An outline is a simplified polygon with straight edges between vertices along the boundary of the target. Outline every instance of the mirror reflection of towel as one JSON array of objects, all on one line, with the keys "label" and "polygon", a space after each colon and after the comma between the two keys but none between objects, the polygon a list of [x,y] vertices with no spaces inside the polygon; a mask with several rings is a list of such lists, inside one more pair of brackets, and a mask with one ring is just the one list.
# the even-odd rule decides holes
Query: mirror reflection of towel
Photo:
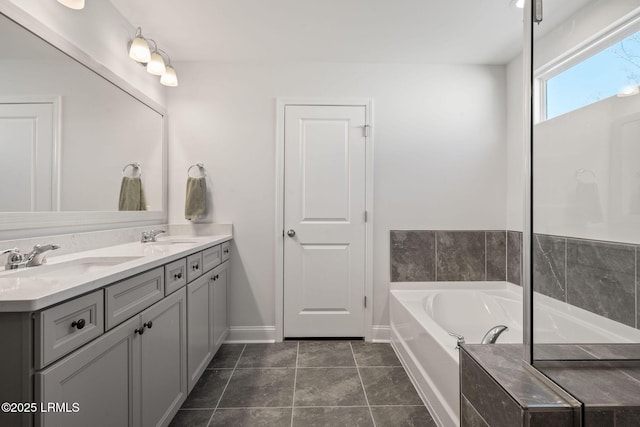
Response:
[{"label": "mirror reflection of towel", "polygon": [[146,200],[143,187],[142,182],[140,177],[128,177],[124,176],[122,180],[119,201],[119,211],[143,211],[147,210]]},{"label": "mirror reflection of towel", "polygon": [[603,217],[599,194],[598,186],[596,182],[578,182],[576,189],[576,204],[579,214],[588,221],[594,223],[598,223],[603,221]]},{"label": "mirror reflection of towel", "polygon": [[197,220],[203,218],[206,213],[206,178],[202,177],[196,178],[188,177],[186,187],[185,212],[185,218],[188,220]]}]

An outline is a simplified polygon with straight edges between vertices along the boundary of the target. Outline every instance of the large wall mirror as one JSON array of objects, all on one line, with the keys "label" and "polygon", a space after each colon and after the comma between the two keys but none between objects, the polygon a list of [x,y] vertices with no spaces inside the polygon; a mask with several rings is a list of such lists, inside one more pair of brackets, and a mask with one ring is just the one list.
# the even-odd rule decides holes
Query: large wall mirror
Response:
[{"label": "large wall mirror", "polygon": [[533,201],[532,267],[534,364],[545,366],[541,361],[640,359],[640,150],[640,0],[545,0],[545,19],[533,29]]},{"label": "large wall mirror", "polygon": [[[70,47],[64,52],[41,38],[47,36],[47,31],[35,22],[26,20],[32,32],[16,22],[16,16],[0,15],[0,163],[0,233],[9,234],[18,230],[33,230],[41,228],[77,225],[133,224],[166,220],[166,175],[165,110],[121,81],[114,85],[114,75],[90,62],[89,58]],[[120,203],[123,176],[141,178],[144,202],[136,209]],[[25,24],[18,13],[18,22]],[[83,57],[78,60],[71,55]]]}]

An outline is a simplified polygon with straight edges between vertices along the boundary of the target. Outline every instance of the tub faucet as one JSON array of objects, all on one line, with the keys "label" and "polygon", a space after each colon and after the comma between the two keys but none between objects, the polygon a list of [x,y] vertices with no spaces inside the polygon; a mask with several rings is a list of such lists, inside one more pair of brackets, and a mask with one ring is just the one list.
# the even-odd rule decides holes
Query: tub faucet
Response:
[{"label": "tub faucet", "polygon": [[504,332],[508,330],[508,327],[504,325],[499,325],[492,328],[486,333],[481,342],[481,344],[495,344],[495,343],[500,335]]},{"label": "tub faucet", "polygon": [[461,349],[460,348],[460,345],[465,343],[465,339],[464,336],[461,335],[454,332],[448,332],[449,335],[455,337],[457,340],[457,344],[455,348],[457,350]]}]

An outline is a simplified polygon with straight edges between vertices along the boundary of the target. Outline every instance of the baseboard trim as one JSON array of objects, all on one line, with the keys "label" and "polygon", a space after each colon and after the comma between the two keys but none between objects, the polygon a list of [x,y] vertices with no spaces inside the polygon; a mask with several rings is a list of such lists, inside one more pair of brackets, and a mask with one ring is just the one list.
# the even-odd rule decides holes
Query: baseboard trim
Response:
[{"label": "baseboard trim", "polygon": [[372,342],[390,342],[391,338],[391,329],[389,325],[372,325]]},{"label": "baseboard trim", "polygon": [[228,344],[233,343],[272,343],[276,341],[276,326],[231,326],[229,329],[229,334],[224,342]]}]

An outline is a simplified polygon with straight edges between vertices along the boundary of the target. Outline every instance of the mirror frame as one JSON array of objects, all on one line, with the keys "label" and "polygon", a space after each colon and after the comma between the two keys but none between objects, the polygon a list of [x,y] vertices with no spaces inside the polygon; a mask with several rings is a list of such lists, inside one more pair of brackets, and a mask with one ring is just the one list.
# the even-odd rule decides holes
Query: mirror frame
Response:
[{"label": "mirror frame", "polygon": [[162,209],[158,211],[133,211],[129,212],[111,211],[71,211],[14,213],[10,212],[0,213],[0,239],[11,239],[63,233],[134,227],[166,223],[168,216],[168,153],[167,142],[168,128],[167,109],[130,84],[125,80],[98,62],[80,48],[51,29],[19,7],[4,0],[0,0],[0,13],[59,50],[71,58],[125,92],[162,116],[162,191],[163,195]]}]

